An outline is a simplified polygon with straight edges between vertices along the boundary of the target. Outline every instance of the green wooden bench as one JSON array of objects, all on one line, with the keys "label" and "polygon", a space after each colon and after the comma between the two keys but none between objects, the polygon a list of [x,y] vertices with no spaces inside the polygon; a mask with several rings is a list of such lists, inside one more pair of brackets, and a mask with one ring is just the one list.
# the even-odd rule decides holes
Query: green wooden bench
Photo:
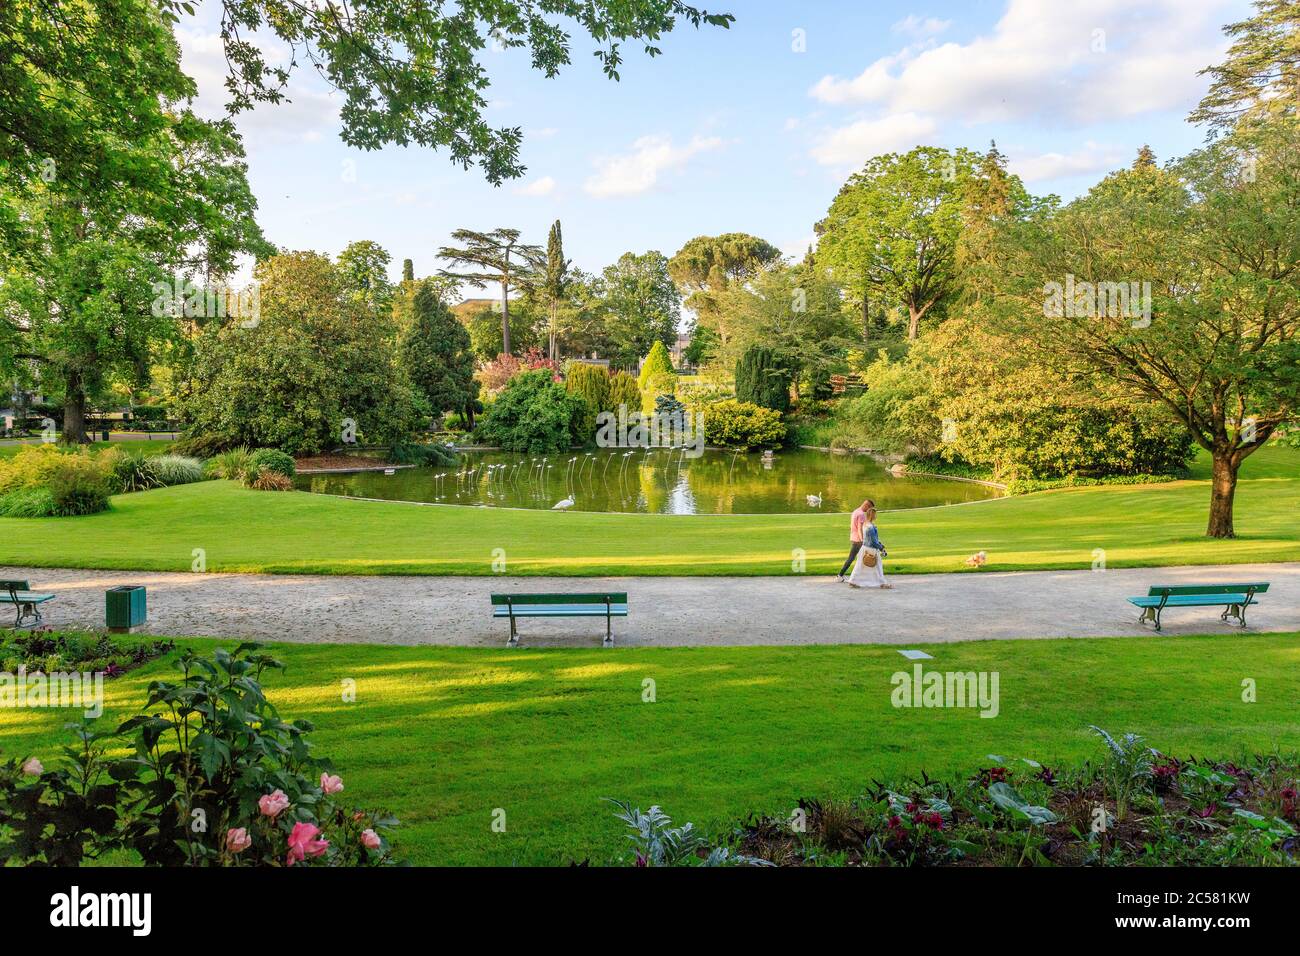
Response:
[{"label": "green wooden bench", "polygon": [[54,599],[56,595],[31,592],[29,581],[23,580],[0,580],[0,603],[8,603],[15,606],[16,616],[14,627],[33,626],[41,621],[40,605]]},{"label": "green wooden bench", "polygon": [[1138,623],[1153,623],[1156,631],[1161,631],[1160,615],[1163,610],[1170,607],[1210,607],[1225,606],[1220,618],[1226,623],[1229,617],[1235,617],[1242,628],[1246,627],[1245,608],[1256,603],[1255,596],[1269,591],[1269,583],[1265,582],[1206,585],[1154,585],[1150,587],[1148,595],[1128,598],[1129,603],[1143,609]]},{"label": "green wooden bench", "polygon": [[613,646],[611,624],[613,616],[626,617],[628,613],[628,597],[626,593],[612,592],[591,593],[519,593],[490,595],[494,618],[508,618],[510,622],[510,636],[507,646],[518,646],[516,619],[523,617],[606,617],[607,628],[604,646]]}]

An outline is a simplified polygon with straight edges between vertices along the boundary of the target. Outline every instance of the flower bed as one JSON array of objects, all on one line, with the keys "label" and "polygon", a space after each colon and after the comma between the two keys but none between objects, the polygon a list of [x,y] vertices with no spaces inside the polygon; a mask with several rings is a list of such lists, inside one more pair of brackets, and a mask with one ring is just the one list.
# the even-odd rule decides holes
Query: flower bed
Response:
[{"label": "flower bed", "polygon": [[634,865],[918,866],[1125,865],[1203,866],[1300,864],[1300,756],[1254,755],[1237,762],[1173,758],[1145,746],[1135,734],[1116,738],[1095,727],[1107,750],[1103,760],[1056,771],[1030,759],[990,756],[991,765],[958,780],[917,779],[872,785],[854,800],[802,800],[788,817],[752,816],[719,839],[705,841],[689,823],[676,829],[656,806],[645,814],[621,804],[618,816],[630,826]]}]

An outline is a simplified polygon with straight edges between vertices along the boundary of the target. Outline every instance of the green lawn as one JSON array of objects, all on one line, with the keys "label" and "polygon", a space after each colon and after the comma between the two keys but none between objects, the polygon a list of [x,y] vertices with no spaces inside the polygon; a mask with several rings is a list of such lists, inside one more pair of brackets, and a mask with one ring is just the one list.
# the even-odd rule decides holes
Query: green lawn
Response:
[{"label": "green lawn", "polygon": [[[798,548],[805,554],[809,574],[837,571],[846,546],[848,521],[844,515],[680,516],[534,512],[347,500],[307,494],[252,492],[228,482],[208,482],[116,497],[111,512],[82,518],[0,519],[0,564],[151,570],[190,570],[194,548],[205,549],[209,571],[428,574],[491,574],[494,549],[504,549],[510,574],[602,575],[607,574],[761,575],[789,573]],[[1086,568],[1101,547],[1110,567],[1300,560],[1300,450],[1269,446],[1247,460],[1237,495],[1237,540],[1211,542],[1204,537],[1210,487],[1203,478],[1157,485],[1081,488],[939,508],[881,514],[878,525],[890,552],[890,572],[963,571],[963,560],[977,549],[989,552],[988,570]]]},{"label": "green lawn", "polygon": [[[108,447],[118,448],[129,454],[140,456],[157,455],[166,453],[174,442],[168,439],[157,438],[153,440],[145,439],[137,440],[113,439],[106,443],[97,441],[85,447],[96,454]],[[23,444],[0,444],[0,458],[8,458],[17,455],[21,449],[28,446]]]},{"label": "green lawn", "polygon": [[[981,642],[929,646],[926,669],[999,672],[1000,715],[986,720],[973,710],[893,708],[891,674],[913,666],[893,649],[880,646],[728,649],[506,650],[290,645],[276,648],[289,670],[268,677],[268,694],[285,717],[314,720],[317,752],[334,760],[353,800],[394,810],[404,822],[397,836],[400,855],[421,864],[558,864],[574,858],[606,863],[620,851],[624,838],[602,795],[662,805],[677,821],[722,828],[753,811],[788,813],[800,796],[851,796],[871,780],[900,775],[966,773],[989,764],[988,753],[1031,757],[1052,765],[1101,755],[1088,724],[1143,734],[1151,746],[1179,755],[1235,757],[1243,748],[1293,750],[1300,745],[1300,634]],[[56,767],[66,713],[0,710],[0,755],[35,756]],[[105,726],[134,712],[151,678],[174,672],[163,660],[108,683]],[[357,702],[341,702],[340,681],[357,681]],[[1242,680],[1256,681],[1258,702],[1242,702]],[[496,807],[506,810],[506,833],[489,828]],[[642,702],[646,678],[654,680],[655,702]]]}]

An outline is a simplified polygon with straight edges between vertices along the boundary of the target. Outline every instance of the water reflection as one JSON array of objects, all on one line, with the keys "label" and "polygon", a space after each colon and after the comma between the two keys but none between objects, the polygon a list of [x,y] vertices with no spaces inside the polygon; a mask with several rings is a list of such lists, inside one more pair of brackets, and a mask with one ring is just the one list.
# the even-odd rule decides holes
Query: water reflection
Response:
[{"label": "water reflection", "polygon": [[[681,449],[610,450],[536,456],[501,452],[463,452],[459,464],[452,469],[423,468],[399,470],[394,475],[372,472],[298,477],[296,486],[316,493],[477,506],[550,509],[569,500],[574,511],[680,514],[722,514],[847,512],[871,497],[883,511],[965,502],[996,496],[995,490],[969,483],[923,478],[896,478],[872,458],[836,455],[801,449],[779,452],[767,460],[759,454],[709,450],[696,459]],[[809,501],[809,495],[821,498],[820,506]]]}]

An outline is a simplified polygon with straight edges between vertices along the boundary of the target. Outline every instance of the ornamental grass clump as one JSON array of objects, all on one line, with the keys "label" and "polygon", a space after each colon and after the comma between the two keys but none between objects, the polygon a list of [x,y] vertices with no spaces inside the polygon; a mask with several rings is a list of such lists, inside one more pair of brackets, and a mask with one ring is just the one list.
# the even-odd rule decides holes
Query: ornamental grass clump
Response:
[{"label": "ornamental grass clump", "polygon": [[147,466],[160,485],[169,486],[198,482],[204,480],[204,468],[202,462],[196,458],[178,455],[162,455],[147,459]]}]

